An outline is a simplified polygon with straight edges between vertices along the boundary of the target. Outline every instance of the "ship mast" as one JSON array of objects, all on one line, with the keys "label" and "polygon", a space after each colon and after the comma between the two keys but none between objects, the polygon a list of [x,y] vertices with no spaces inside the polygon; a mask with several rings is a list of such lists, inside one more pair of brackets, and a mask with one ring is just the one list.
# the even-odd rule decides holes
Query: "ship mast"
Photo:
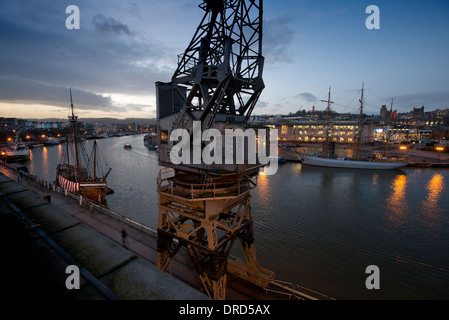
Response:
[{"label": "ship mast", "polygon": [[327,157],[327,153],[329,141],[329,137],[331,133],[330,126],[330,104],[335,103],[330,100],[331,89],[331,86],[329,87],[328,100],[321,100],[321,102],[327,102],[327,108],[326,127],[326,135],[324,149],[323,151],[324,157],[328,158]]},{"label": "ship mast", "polygon": [[95,139],[94,144],[94,155],[93,172],[93,176],[94,180],[97,180],[96,171],[97,162],[96,157],[97,146],[97,142]]},{"label": "ship mast", "polygon": [[355,160],[358,160],[359,156],[359,150],[361,141],[362,127],[362,122],[363,108],[363,104],[364,86],[364,81],[362,84],[361,99],[359,100],[360,102],[360,114],[359,118],[358,129],[357,144],[356,149]]},{"label": "ship mast", "polygon": [[387,150],[388,144],[389,146],[390,134],[390,126],[392,118],[392,113],[393,99],[392,97],[391,103],[389,117],[388,116],[387,132],[385,141],[385,145],[384,150],[383,157],[386,157]]},{"label": "ship mast", "polygon": [[73,103],[72,99],[71,88],[70,90],[71,110],[71,115],[68,116],[69,122],[70,122],[73,134],[74,143],[76,162],[76,166],[78,169],[80,165],[79,161],[79,157],[77,141],[76,125],[77,121],[77,116],[74,115],[73,107]]}]

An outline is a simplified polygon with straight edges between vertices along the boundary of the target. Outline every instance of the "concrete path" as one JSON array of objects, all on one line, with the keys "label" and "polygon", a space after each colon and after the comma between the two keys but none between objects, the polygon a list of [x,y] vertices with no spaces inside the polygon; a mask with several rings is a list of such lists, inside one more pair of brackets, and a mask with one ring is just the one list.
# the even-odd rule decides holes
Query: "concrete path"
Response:
[{"label": "concrete path", "polygon": [[[80,206],[75,200],[60,194],[52,192],[31,182],[21,179],[13,172],[1,166],[0,171],[0,229],[3,257],[1,266],[2,274],[9,274],[3,288],[11,292],[10,297],[42,299],[54,298],[59,299],[126,299],[201,300],[209,298],[178,279],[158,269],[150,261],[155,260],[155,235],[145,234],[115,219],[94,211],[93,213]],[[69,275],[66,271],[67,265],[79,264],[81,272],[81,289],[67,290],[65,283]],[[124,226],[128,234],[123,247],[121,232]],[[180,264],[177,268],[192,272],[188,267]],[[51,204],[43,198],[47,194],[51,194]]]}]

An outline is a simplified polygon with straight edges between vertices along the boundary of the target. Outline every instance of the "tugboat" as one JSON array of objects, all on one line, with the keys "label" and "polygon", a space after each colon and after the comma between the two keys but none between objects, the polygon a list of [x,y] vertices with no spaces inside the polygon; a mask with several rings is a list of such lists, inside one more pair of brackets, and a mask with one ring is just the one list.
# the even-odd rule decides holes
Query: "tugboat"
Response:
[{"label": "tugboat", "polygon": [[71,105],[70,109],[71,113],[68,117],[71,128],[71,137],[65,140],[65,151],[62,155],[61,160],[56,169],[56,184],[60,187],[88,198],[99,203],[103,203],[108,192],[107,181],[106,179],[112,169],[101,163],[101,157],[96,140],[94,141],[92,151],[90,156],[88,156],[79,136],[79,129],[77,128],[78,118],[74,113],[71,90],[70,95]]}]

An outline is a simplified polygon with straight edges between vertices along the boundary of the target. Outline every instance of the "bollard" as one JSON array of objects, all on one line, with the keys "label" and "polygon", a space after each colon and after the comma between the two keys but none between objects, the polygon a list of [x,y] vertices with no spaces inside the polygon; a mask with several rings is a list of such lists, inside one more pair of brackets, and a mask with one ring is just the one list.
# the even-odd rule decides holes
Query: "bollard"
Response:
[{"label": "bollard", "polygon": [[79,206],[83,205],[82,204],[82,197],[84,196],[80,195],[79,202]]}]

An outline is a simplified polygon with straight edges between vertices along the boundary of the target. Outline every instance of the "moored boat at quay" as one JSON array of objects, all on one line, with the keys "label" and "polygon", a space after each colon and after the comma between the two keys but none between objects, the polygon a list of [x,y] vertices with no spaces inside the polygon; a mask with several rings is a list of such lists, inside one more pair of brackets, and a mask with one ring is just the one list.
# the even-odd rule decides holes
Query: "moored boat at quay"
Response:
[{"label": "moored boat at quay", "polygon": [[339,168],[366,169],[396,169],[407,166],[407,162],[402,161],[398,160],[396,161],[383,159],[363,160],[354,160],[346,158],[324,158],[316,156],[310,155],[302,155],[302,163],[308,165],[324,167]]},{"label": "moored boat at quay", "polygon": [[59,145],[61,142],[58,138],[52,137],[48,137],[44,143],[45,146]]},{"label": "moored boat at quay", "polygon": [[30,159],[30,151],[28,147],[24,144],[20,142],[16,141],[8,144],[5,149],[3,153],[6,160],[7,161],[22,161]]},{"label": "moored boat at quay", "polygon": [[[385,153],[380,157],[367,158],[363,159],[359,159],[359,151],[361,139],[361,135],[363,123],[362,119],[363,109],[363,101],[364,85],[362,85],[360,104],[360,115],[358,128],[359,130],[357,137],[357,146],[355,159],[338,157],[334,157],[333,154],[334,145],[329,140],[331,130],[329,130],[330,124],[330,104],[333,103],[330,99],[330,87],[329,90],[328,100],[321,100],[328,103],[327,112],[327,118],[326,129],[327,127],[326,139],[322,156],[316,155],[302,155],[301,162],[306,165],[335,168],[366,169],[384,170],[387,169],[396,169],[407,166],[408,162],[402,159],[386,157]],[[332,151],[328,153],[329,145]]]},{"label": "moored boat at quay", "polygon": [[79,143],[80,141],[77,131],[77,116],[74,115],[71,91],[70,90],[71,106],[71,114],[68,118],[71,125],[72,133],[72,139],[66,139],[65,148],[62,158],[56,169],[56,184],[66,190],[80,194],[92,200],[100,203],[104,202],[106,196],[108,192],[107,181],[106,179],[111,169],[110,167],[105,174],[99,161],[100,157],[97,141],[94,141],[91,156],[87,156],[83,146]]}]

